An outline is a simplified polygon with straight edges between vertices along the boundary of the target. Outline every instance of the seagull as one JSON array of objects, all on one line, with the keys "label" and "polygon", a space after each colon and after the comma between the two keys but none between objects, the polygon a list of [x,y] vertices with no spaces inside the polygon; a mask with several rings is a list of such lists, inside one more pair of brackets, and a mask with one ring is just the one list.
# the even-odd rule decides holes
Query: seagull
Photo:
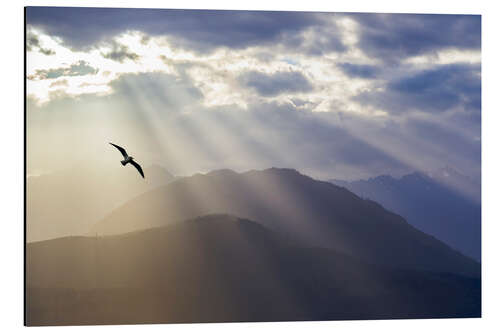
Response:
[{"label": "seagull", "polygon": [[121,147],[110,142],[109,144],[110,144],[120,151],[121,155],[122,154],[124,158],[124,160],[120,163],[124,166],[129,163],[133,165],[138,171],[143,178],[144,178],[144,174],[142,169],[140,165],[136,162],[135,162],[133,157],[128,155],[124,148]]}]

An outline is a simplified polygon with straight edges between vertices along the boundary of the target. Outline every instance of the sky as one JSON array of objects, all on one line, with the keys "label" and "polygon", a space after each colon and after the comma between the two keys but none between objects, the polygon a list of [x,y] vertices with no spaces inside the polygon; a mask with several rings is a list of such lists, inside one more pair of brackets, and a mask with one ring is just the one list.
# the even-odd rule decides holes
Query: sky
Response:
[{"label": "sky", "polygon": [[293,168],[319,179],[359,179],[385,174],[398,176],[415,171],[429,171],[448,166],[478,181],[481,174],[481,17],[472,15],[444,15],[184,10],[29,7],[27,11],[26,42],[27,56],[27,175],[50,173],[82,163],[117,160],[109,141],[123,146],[144,165],[159,164],[178,176],[224,168],[240,171],[277,167]]}]

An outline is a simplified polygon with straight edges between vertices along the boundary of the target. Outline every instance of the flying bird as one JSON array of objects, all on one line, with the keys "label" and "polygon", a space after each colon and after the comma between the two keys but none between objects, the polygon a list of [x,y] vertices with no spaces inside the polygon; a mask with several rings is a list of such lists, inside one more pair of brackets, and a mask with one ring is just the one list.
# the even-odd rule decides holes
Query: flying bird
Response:
[{"label": "flying bird", "polygon": [[128,155],[125,149],[119,146],[112,143],[109,143],[113,146],[120,151],[120,152],[123,156],[124,160],[120,162],[124,166],[129,163],[133,165],[138,171],[143,178],[144,178],[144,174],[142,169],[140,165],[136,162],[135,162],[133,157]]}]

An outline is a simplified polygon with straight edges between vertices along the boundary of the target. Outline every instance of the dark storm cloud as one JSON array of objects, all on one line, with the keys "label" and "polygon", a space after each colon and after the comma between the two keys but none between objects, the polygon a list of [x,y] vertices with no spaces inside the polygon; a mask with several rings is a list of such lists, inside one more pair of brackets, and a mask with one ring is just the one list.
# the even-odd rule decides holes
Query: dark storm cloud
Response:
[{"label": "dark storm cloud", "polygon": [[[217,47],[224,46],[232,48],[244,48],[248,46],[280,42],[293,45],[301,45],[305,40],[297,34],[308,27],[325,25],[326,21],[318,18],[318,14],[312,13],[289,12],[241,11],[187,10],[96,8],[40,7],[28,7],[27,12],[27,23],[36,27],[40,27],[48,33],[62,38],[66,44],[76,48],[85,48],[106,40],[110,37],[127,30],[138,30],[150,35],[170,35],[178,45],[200,51],[210,51]],[[343,48],[336,33],[334,27],[329,27],[329,38],[323,38],[320,45],[315,47]]]},{"label": "dark storm cloud", "polygon": [[29,80],[37,80],[52,79],[57,78],[63,76],[82,76],[90,74],[96,74],[98,71],[98,69],[91,66],[85,61],[82,60],[67,67],[62,67],[53,69],[45,70],[36,70],[35,74],[28,77]]},{"label": "dark storm cloud", "polygon": [[349,16],[360,24],[360,37],[358,45],[368,55],[377,57],[385,61],[399,61],[405,58],[449,47],[464,49],[481,49],[481,16],[475,15],[441,15],[419,14],[350,14]]},{"label": "dark storm cloud", "polygon": [[308,92],[312,90],[313,88],[310,82],[302,73],[290,71],[291,72],[278,72],[270,74],[254,71],[240,75],[239,79],[240,83],[248,87],[255,89],[260,95],[268,97],[285,93]]},{"label": "dark storm cloud", "polygon": [[348,63],[342,63],[337,65],[342,69],[342,71],[349,76],[353,77],[368,78],[374,78],[378,74],[380,69],[375,66],[367,65],[363,65]]},{"label": "dark storm cloud", "polygon": [[366,92],[356,97],[357,100],[365,104],[370,104],[388,111],[392,113],[398,113],[410,110],[416,109],[420,111],[436,113],[443,112],[456,107],[462,107],[471,112],[475,112],[479,113],[481,109],[481,69],[480,65],[457,64],[439,66],[435,68],[411,74],[407,76],[390,81],[382,92]]},{"label": "dark storm cloud", "polygon": [[122,63],[126,60],[130,60],[135,61],[139,59],[141,57],[137,54],[129,51],[129,49],[127,46],[116,43],[112,43],[112,50],[109,52],[105,53],[101,53],[103,57],[109,59]]}]

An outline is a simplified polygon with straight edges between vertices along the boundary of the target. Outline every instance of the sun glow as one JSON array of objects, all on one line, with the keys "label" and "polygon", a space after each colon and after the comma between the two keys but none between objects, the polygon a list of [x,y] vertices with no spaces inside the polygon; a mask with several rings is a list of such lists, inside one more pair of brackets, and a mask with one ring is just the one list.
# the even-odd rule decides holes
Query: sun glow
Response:
[{"label": "sun glow", "polygon": [[[38,38],[43,46],[53,51],[49,56],[36,49],[29,50],[27,56],[28,95],[43,104],[55,97],[64,94],[75,96],[94,93],[101,94],[112,94],[111,83],[124,74],[131,74],[157,72],[175,75],[180,78],[186,75],[204,95],[203,104],[208,107],[234,105],[246,110],[250,101],[258,99],[286,103],[295,97],[305,101],[310,105],[316,105],[313,111],[324,112],[335,111],[334,105],[346,105],[345,110],[352,110],[358,114],[366,111],[350,99],[362,90],[370,89],[373,84],[370,80],[358,79],[352,80],[336,67],[336,61],[350,60],[344,57],[335,59],[334,54],[321,57],[293,54],[262,59],[254,55],[264,53],[266,48],[254,47],[241,50],[232,50],[221,48],[205,56],[174,47],[167,37],[152,37],[136,31],[128,31],[113,38],[111,42],[101,43],[86,51],[76,51],[66,47],[60,39],[46,35],[42,31],[30,28],[29,33]],[[285,93],[274,96],[259,96],[238,81],[239,75],[250,71],[255,71],[271,75],[275,73],[291,71],[300,73],[312,83],[313,89],[308,92]],[[349,40],[354,41],[355,25],[352,20],[344,19],[340,25]],[[67,69],[81,63],[96,70],[94,72],[69,74]],[[356,62],[364,61],[359,54],[352,53]],[[40,72],[52,73],[51,77],[40,78]],[[375,114],[369,110],[366,115]]]}]

